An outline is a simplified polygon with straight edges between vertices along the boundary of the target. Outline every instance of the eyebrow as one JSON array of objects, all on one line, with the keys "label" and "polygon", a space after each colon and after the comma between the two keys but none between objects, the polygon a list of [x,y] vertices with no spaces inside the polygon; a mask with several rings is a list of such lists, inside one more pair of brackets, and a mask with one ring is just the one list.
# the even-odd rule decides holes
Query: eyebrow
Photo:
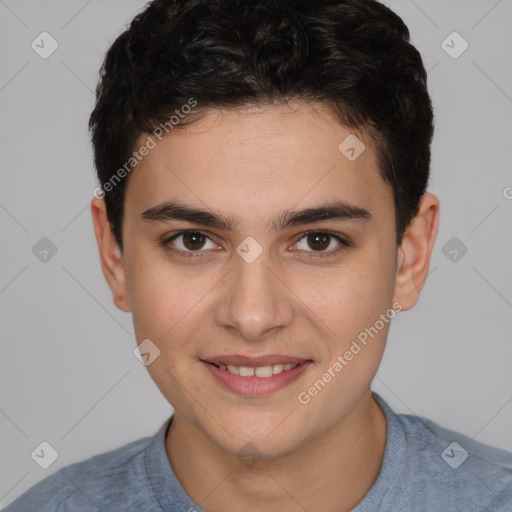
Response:
[{"label": "eyebrow", "polygon": [[[287,210],[281,213],[272,223],[272,228],[277,231],[282,231],[289,227],[325,221],[368,221],[373,217],[368,210],[342,201],[336,201],[327,205],[299,210]],[[203,209],[194,207],[178,202],[165,202],[145,210],[141,215],[143,220],[149,222],[165,222],[175,220],[181,220],[226,231],[235,231],[237,224],[237,219],[233,217],[228,217]]]}]

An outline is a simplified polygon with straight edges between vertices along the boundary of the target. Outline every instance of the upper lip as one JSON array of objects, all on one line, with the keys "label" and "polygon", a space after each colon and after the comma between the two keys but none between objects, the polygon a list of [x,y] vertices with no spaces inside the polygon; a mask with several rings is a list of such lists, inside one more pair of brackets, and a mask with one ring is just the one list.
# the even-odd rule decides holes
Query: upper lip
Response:
[{"label": "upper lip", "polygon": [[300,364],[310,360],[305,358],[274,354],[268,354],[270,355],[254,356],[232,355],[226,355],[210,357],[202,359],[201,360],[206,362],[213,363],[217,365],[223,365],[251,367],[255,367],[268,366],[278,364]]}]

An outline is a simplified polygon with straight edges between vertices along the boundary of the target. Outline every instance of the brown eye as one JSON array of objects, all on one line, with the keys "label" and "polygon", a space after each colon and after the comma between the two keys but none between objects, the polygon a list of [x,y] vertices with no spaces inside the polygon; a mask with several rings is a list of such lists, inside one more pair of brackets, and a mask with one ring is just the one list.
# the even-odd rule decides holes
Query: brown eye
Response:
[{"label": "brown eye", "polygon": [[310,233],[307,237],[308,246],[315,250],[322,251],[326,249],[330,245],[331,236],[325,233]]},{"label": "brown eye", "polygon": [[183,234],[183,244],[187,249],[192,250],[197,250],[203,248],[207,237],[201,233],[197,232],[189,232]]},{"label": "brown eye", "polygon": [[309,253],[310,256],[333,256],[344,249],[351,247],[351,244],[342,237],[329,232],[319,231],[311,231],[303,234],[299,241],[295,244],[298,249],[305,253]]},{"label": "brown eye", "polygon": [[183,231],[175,234],[163,243],[165,247],[174,252],[183,255],[200,255],[210,249],[218,249],[217,244],[213,243],[209,236],[203,232],[195,231]]}]

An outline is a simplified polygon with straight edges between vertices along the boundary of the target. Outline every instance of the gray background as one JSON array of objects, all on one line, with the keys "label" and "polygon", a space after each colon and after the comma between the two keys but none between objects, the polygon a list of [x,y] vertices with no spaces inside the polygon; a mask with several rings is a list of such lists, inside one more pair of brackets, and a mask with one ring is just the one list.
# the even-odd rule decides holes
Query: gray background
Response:
[{"label": "gray background", "polygon": [[[0,1],[1,67],[0,73],[1,141],[0,223],[1,227],[0,305],[2,333],[0,365],[0,508],[7,505],[26,489],[63,466],[154,433],[172,410],[132,352],[135,346],[131,316],[116,309],[100,269],[88,205],[96,186],[86,121],[93,106],[97,73],[106,49],[143,4],[142,0]],[[510,149],[512,138],[512,4],[511,0],[433,1],[392,0],[384,2],[404,18],[429,72],[429,85],[436,111],[436,132],[433,148],[431,191],[442,201],[441,223],[428,279],[418,306],[394,319],[384,360],[373,386],[398,412],[419,414],[476,439],[512,451],[512,273],[510,269],[512,241],[512,189]],[[42,441],[48,441],[60,455],[48,469],[39,468],[30,455]],[[42,59],[30,46],[43,30],[49,32],[60,46],[48,59]],[[470,44],[468,50],[454,60],[441,44],[455,30]],[[44,236],[51,240],[58,252],[40,261],[44,254],[32,249]],[[459,52],[462,41],[451,36],[446,43]],[[459,248],[446,244],[457,236]],[[461,243],[469,250],[462,258]]]}]

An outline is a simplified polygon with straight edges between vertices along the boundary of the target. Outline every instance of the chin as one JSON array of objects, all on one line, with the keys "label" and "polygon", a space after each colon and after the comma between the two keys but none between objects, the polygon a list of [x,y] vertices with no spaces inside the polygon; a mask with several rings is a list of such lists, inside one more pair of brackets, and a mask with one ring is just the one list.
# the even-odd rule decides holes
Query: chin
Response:
[{"label": "chin", "polygon": [[252,414],[237,414],[229,417],[224,415],[222,426],[213,421],[204,429],[213,443],[226,453],[241,458],[253,458],[272,459],[282,457],[294,452],[306,443],[307,433],[297,418],[284,420],[288,414],[265,414],[264,417],[256,412]]}]

